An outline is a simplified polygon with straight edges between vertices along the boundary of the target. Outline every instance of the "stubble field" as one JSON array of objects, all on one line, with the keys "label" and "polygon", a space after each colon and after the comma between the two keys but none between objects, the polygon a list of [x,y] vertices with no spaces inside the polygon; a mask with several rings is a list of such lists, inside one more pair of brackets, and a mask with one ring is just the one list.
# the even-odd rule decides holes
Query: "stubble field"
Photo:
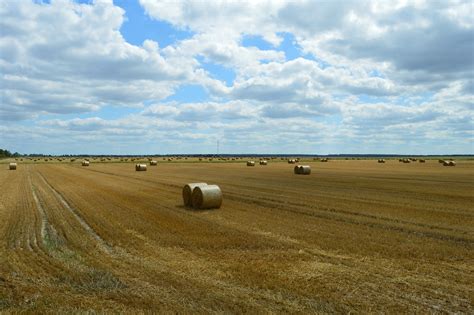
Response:
[{"label": "stubble field", "polygon": [[[17,171],[9,171],[7,164],[0,164],[0,311],[89,311],[133,312],[153,310],[185,313],[234,312],[364,313],[369,312],[474,312],[474,161],[460,161],[456,167],[444,167],[436,162],[402,164],[393,160],[381,165],[374,161],[310,162],[312,175],[293,175],[293,165],[270,161],[267,166],[246,167],[244,163],[160,163],[144,172],[135,172],[133,163],[93,163],[88,167],[81,167],[79,163],[19,164]],[[221,186],[225,201],[219,210],[194,211],[182,207],[181,189],[185,183],[204,182]]]}]

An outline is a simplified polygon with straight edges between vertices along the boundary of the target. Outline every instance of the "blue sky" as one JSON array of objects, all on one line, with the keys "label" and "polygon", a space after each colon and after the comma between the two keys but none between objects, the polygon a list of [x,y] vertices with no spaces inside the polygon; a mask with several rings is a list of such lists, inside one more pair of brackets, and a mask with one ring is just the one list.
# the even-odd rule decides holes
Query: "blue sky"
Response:
[{"label": "blue sky", "polygon": [[418,1],[383,2],[367,1],[250,1],[228,2],[125,0],[68,1],[25,1],[4,1],[0,5],[0,66],[1,72],[0,147],[24,153],[73,154],[129,154],[216,153],[216,140],[220,140],[220,153],[271,153],[304,154],[359,153],[433,154],[473,154],[473,95],[472,82],[474,60],[473,6],[471,1],[422,2]]}]

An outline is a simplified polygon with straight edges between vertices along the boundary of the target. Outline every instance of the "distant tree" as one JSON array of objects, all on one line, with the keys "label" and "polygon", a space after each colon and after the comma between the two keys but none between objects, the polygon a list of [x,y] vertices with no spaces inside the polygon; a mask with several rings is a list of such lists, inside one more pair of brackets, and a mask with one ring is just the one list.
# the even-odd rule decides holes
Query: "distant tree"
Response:
[{"label": "distant tree", "polygon": [[18,157],[23,156],[20,153],[16,152],[12,154],[11,152],[5,149],[0,149],[0,158]]},{"label": "distant tree", "polygon": [[7,158],[12,156],[11,152],[5,149],[0,149],[0,158]]}]

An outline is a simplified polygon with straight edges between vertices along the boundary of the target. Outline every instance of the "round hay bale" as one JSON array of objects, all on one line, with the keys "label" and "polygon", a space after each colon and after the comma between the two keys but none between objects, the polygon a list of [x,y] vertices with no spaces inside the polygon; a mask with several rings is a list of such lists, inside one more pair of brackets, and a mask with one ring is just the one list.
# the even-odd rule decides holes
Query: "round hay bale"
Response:
[{"label": "round hay bale", "polygon": [[9,163],[9,170],[16,170],[17,168],[17,163]]},{"label": "round hay bale", "polygon": [[255,166],[255,162],[253,161],[247,161],[247,166]]},{"label": "round hay bale", "polygon": [[157,166],[157,161],[153,160],[150,160],[150,166]]},{"label": "round hay bale", "polygon": [[184,186],[182,192],[184,206],[189,207],[193,206],[192,205],[192,193],[195,187],[201,186],[205,186],[208,184],[206,183],[189,183]]},{"label": "round hay bale", "polygon": [[378,159],[378,163],[385,163],[385,159]]},{"label": "round hay bale", "polygon": [[296,162],[296,160],[294,159],[289,159],[288,162],[288,164],[295,164]]},{"label": "round hay bale", "polygon": [[135,170],[138,171],[146,171],[147,169],[147,165],[145,164],[136,164],[135,166]]},{"label": "round hay bale", "polygon": [[445,161],[441,159],[440,160],[439,158],[438,163],[443,164]]},{"label": "round hay bale", "polygon": [[294,167],[294,174],[299,174],[299,166],[297,165],[295,166]]},{"label": "round hay bale", "polygon": [[85,160],[83,161],[82,162],[82,166],[89,166],[90,164],[90,162],[86,160]]},{"label": "round hay bale", "polygon": [[302,175],[307,175],[311,174],[311,167],[308,165],[297,165],[299,166],[295,166],[294,170],[295,174]]},{"label": "round hay bale", "polygon": [[193,208],[200,209],[220,208],[222,204],[222,193],[218,185],[207,185],[205,186],[198,186],[193,189],[192,196],[192,202]]},{"label": "round hay bale", "polygon": [[425,163],[426,162],[425,159],[419,159],[419,163]]},{"label": "round hay bale", "polygon": [[262,160],[258,163],[261,165],[267,165],[268,161],[267,163],[267,160]]},{"label": "round hay bale", "polygon": [[455,166],[456,164],[456,162],[452,161],[444,161],[443,164],[445,166]]},{"label": "round hay bale", "polygon": [[297,174],[303,175],[307,175],[311,174],[311,166],[307,165],[300,165],[299,169],[299,173]]}]

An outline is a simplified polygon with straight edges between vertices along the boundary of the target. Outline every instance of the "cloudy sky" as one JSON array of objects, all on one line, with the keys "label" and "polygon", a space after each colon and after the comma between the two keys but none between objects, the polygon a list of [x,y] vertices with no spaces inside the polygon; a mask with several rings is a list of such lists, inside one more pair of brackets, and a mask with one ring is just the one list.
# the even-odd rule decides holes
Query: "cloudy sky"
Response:
[{"label": "cloudy sky", "polygon": [[215,153],[218,140],[221,153],[386,153],[413,154],[474,153],[474,31],[474,1],[420,1],[311,1],[307,0],[271,1],[138,0],[54,1],[2,0],[0,4],[0,147],[24,153],[121,154]]}]

